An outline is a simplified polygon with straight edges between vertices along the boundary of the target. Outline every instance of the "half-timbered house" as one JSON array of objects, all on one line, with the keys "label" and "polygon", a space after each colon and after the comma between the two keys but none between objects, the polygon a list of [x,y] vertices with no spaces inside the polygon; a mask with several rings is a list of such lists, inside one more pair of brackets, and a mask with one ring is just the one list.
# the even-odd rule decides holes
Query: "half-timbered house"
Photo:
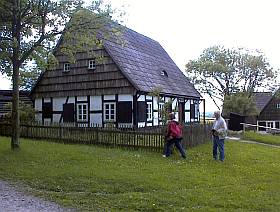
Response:
[{"label": "half-timbered house", "polygon": [[[122,35],[125,45],[116,42],[112,39],[103,41],[104,43],[103,47],[98,49],[93,50],[97,56],[102,56],[103,60],[98,60],[86,52],[77,53],[75,63],[70,63],[66,56],[62,54],[58,47],[55,55],[59,62],[59,64],[55,70],[46,70],[41,76],[32,90],[32,94],[35,104],[35,108],[38,112],[36,117],[38,121],[63,123],[67,122],[74,123],[85,126],[92,124],[99,124],[105,127],[108,123],[117,126],[153,126],[161,124],[161,113],[164,103],[168,101],[172,102],[172,110],[176,112],[176,116],[178,120],[185,123],[190,122],[200,122],[200,116],[199,105],[202,100],[200,94],[189,81],[158,42],[152,39],[125,27]],[[150,94],[155,90],[160,90],[160,95],[155,96]]]}]

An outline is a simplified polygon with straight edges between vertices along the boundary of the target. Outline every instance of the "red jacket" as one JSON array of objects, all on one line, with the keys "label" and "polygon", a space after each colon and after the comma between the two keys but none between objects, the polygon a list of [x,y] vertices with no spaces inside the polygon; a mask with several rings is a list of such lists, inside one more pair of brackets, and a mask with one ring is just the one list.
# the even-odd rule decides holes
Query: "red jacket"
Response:
[{"label": "red jacket", "polygon": [[173,120],[169,122],[167,128],[167,137],[171,139],[176,138],[181,138],[182,136],[182,126],[176,121]]}]

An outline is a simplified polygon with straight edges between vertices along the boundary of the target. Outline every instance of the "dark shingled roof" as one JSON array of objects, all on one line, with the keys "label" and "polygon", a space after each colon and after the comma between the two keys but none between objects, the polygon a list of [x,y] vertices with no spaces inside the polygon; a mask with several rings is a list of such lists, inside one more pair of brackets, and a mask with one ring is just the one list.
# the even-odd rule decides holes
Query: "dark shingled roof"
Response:
[{"label": "dark shingled roof", "polygon": [[160,44],[156,41],[134,31],[125,27],[123,33],[122,39],[125,44],[123,45],[111,39],[104,41],[104,46],[106,50],[123,73],[138,91],[150,92],[155,88],[159,87],[162,89],[162,93],[167,94],[172,94],[176,95],[201,98],[199,93],[189,81],[187,78],[177,66]]},{"label": "dark shingled roof", "polygon": [[253,92],[254,99],[255,97],[256,106],[259,112],[261,112],[269,102],[273,96],[271,92],[255,92],[254,94]]}]

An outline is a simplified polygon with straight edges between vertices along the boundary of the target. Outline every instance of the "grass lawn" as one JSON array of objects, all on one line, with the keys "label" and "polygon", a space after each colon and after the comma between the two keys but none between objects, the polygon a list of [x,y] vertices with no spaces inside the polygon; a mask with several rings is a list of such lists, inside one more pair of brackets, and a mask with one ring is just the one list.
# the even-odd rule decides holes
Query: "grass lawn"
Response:
[{"label": "grass lawn", "polygon": [[211,143],[188,150],[188,160],[181,160],[178,155],[174,155],[170,158],[162,158],[159,153],[113,149],[82,145],[67,145],[22,139],[20,151],[10,151],[10,138],[0,137],[0,178],[12,182],[22,183],[31,193],[57,202],[64,206],[75,207],[84,211],[95,211],[99,210],[110,211],[134,211],[138,210],[147,211],[254,211],[279,211],[280,205],[280,149],[258,145],[233,142],[226,142],[226,159],[224,163],[212,161],[211,154]]},{"label": "grass lawn", "polygon": [[246,131],[244,136],[243,134],[242,137],[245,140],[250,140],[264,143],[276,145],[280,146],[280,137],[279,135],[261,134],[251,131]]}]

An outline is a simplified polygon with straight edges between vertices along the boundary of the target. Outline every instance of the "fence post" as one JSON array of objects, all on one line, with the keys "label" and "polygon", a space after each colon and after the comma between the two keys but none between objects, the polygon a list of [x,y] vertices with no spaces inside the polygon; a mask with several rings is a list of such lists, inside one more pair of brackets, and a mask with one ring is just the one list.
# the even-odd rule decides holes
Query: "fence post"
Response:
[{"label": "fence post", "polygon": [[243,134],[245,137],[245,130],[246,128],[245,123],[241,123],[243,124]]},{"label": "fence post", "polygon": [[60,123],[59,126],[59,138],[62,142],[62,127]]}]

